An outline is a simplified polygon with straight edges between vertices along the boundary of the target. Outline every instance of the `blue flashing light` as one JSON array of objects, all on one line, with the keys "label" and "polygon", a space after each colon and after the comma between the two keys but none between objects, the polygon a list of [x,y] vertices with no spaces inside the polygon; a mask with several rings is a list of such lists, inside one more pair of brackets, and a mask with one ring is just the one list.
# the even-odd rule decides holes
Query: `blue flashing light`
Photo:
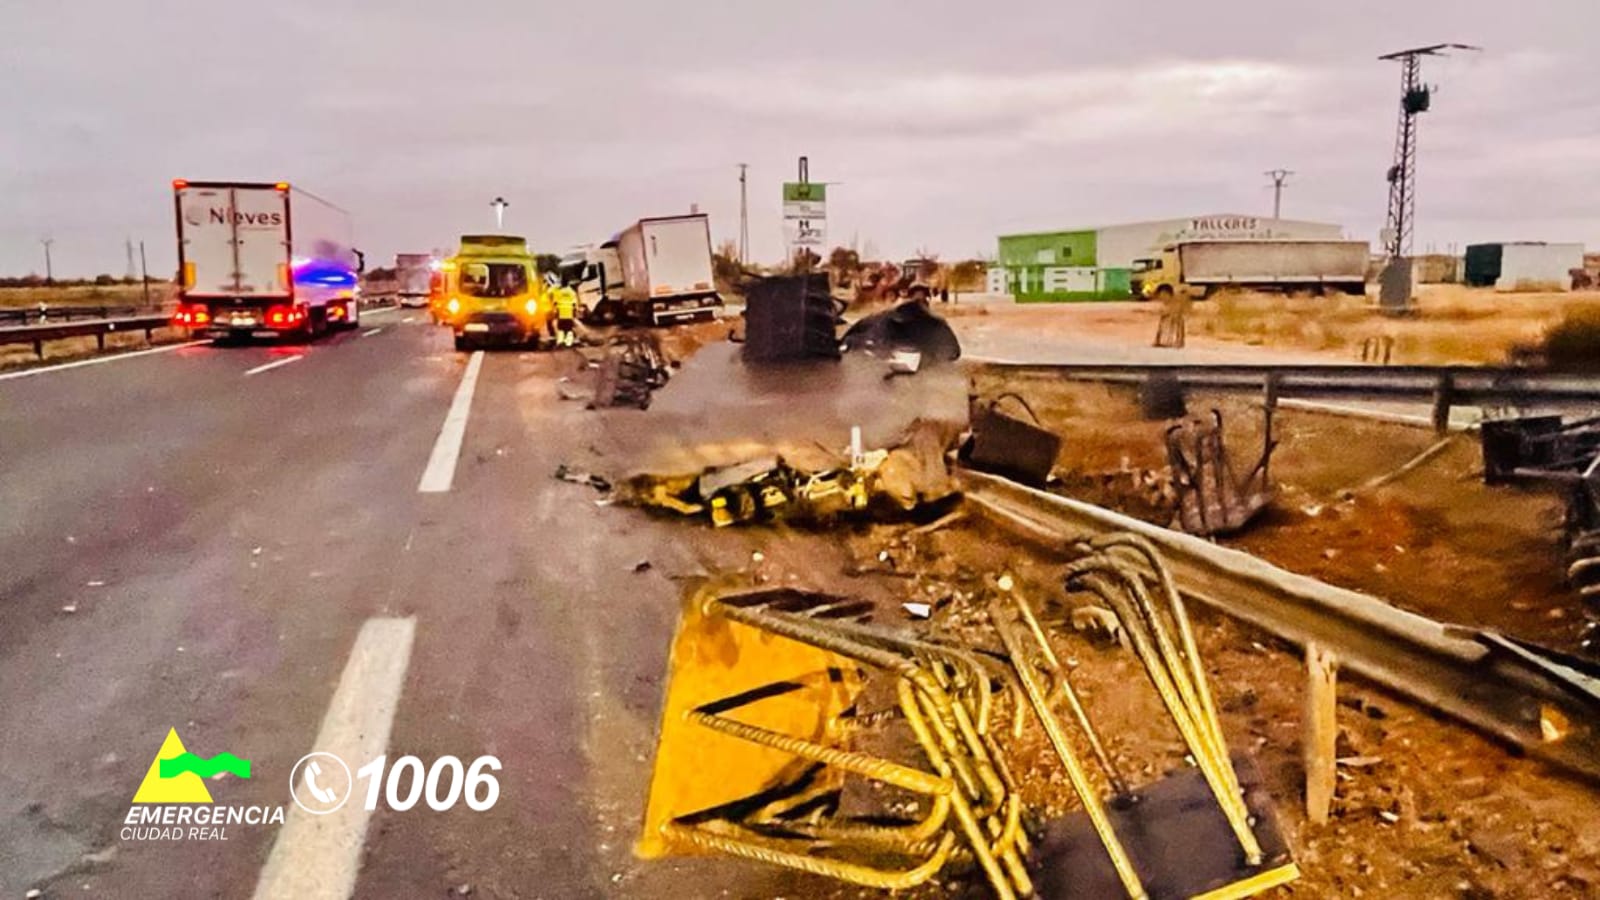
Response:
[{"label": "blue flashing light", "polygon": [[342,288],[356,287],[358,280],[356,273],[347,266],[334,262],[323,260],[295,260],[293,268],[293,281],[297,284]]}]

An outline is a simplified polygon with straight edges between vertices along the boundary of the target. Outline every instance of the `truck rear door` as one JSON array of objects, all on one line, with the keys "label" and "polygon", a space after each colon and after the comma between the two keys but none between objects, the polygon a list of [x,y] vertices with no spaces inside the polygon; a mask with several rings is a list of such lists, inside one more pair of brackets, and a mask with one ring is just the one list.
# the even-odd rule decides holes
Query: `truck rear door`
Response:
[{"label": "truck rear door", "polygon": [[712,291],[712,276],[708,225],[704,218],[697,217],[678,220],[647,221],[644,228],[645,250],[648,267],[651,297],[659,297]]},{"label": "truck rear door", "polygon": [[281,298],[291,296],[289,244],[290,226],[288,192],[271,186],[185,185],[177,188],[182,275],[188,297],[248,297]]}]

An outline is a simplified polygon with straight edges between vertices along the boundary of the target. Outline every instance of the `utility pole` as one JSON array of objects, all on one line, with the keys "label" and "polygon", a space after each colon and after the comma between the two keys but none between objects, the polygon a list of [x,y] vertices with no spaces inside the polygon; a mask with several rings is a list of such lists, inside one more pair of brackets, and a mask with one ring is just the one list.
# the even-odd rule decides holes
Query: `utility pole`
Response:
[{"label": "utility pole", "polygon": [[1289,176],[1295,174],[1292,170],[1279,168],[1266,171],[1264,174],[1273,180],[1274,199],[1273,214],[1274,219],[1281,218],[1281,200],[1283,189]]},{"label": "utility pole", "polygon": [[151,306],[149,280],[144,241],[139,241],[139,250],[140,272],[143,289],[143,298],[145,307],[149,308]]},{"label": "utility pole", "polygon": [[741,266],[746,265],[748,260],[748,247],[749,239],[747,197],[747,174],[748,164],[738,163],[739,173],[740,195],[740,224],[738,256]]},{"label": "utility pole", "polygon": [[1379,308],[1390,315],[1404,315],[1413,311],[1414,278],[1409,257],[1414,229],[1417,156],[1417,116],[1430,109],[1432,89],[1421,81],[1421,61],[1424,56],[1442,55],[1449,50],[1477,50],[1481,48],[1455,43],[1443,43],[1380,55],[1379,60],[1400,62],[1402,82],[1400,109],[1396,138],[1394,160],[1386,175],[1389,188],[1386,222],[1382,237],[1387,260],[1380,275]]},{"label": "utility pole", "polygon": [[503,217],[505,209],[510,205],[503,197],[497,196],[490,204],[495,211],[497,227],[497,231],[503,230]]},{"label": "utility pole", "polygon": [[130,281],[136,276],[136,270],[134,266],[133,247],[133,243],[130,237],[125,239],[126,260],[125,279]]},{"label": "utility pole", "polygon": [[44,248],[46,267],[46,283],[53,286],[53,270],[51,254],[51,247],[54,242],[54,238],[44,238],[40,241]]},{"label": "utility pole", "polygon": [[1421,81],[1420,67],[1422,57],[1440,55],[1450,50],[1476,51],[1482,48],[1456,43],[1443,43],[1400,51],[1380,56],[1380,60],[1401,62],[1402,84],[1400,112],[1397,128],[1394,161],[1387,173],[1389,196],[1384,239],[1386,255],[1391,259],[1401,259],[1408,255],[1414,230],[1417,153],[1417,126],[1416,117],[1430,108],[1432,89]]}]

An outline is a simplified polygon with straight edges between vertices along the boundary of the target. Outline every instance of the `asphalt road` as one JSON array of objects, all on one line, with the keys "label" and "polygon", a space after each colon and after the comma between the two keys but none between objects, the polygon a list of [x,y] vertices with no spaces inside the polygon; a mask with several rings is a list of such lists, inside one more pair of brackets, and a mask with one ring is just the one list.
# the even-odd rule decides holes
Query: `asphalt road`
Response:
[{"label": "asphalt road", "polygon": [[[633,858],[681,585],[673,576],[746,560],[765,537],[703,530],[596,504],[589,489],[550,478],[558,462],[593,458],[604,429],[637,426],[557,399],[553,381],[575,365],[570,354],[502,352],[483,355],[471,396],[456,400],[471,360],[413,310],[370,315],[362,329],[305,347],[215,347],[203,344],[0,379],[0,894],[4,898],[40,887],[46,897],[287,897],[262,871],[287,870],[334,897],[443,897],[466,885],[474,897],[710,897],[808,894],[816,882],[726,860],[637,862]],[[497,756],[500,799],[487,811],[426,806],[359,815],[360,791],[341,812],[317,819],[298,812],[289,794],[295,761],[329,744],[386,749],[388,759]],[[225,840],[138,840],[123,834],[132,799],[170,727],[200,758],[226,751],[253,762],[249,781],[223,774],[205,782],[218,805],[286,807],[289,826],[228,824]],[[372,622],[398,624],[406,639],[377,644],[377,664],[356,645]],[[436,488],[454,420],[461,442],[440,490],[419,491],[431,466]]]}]

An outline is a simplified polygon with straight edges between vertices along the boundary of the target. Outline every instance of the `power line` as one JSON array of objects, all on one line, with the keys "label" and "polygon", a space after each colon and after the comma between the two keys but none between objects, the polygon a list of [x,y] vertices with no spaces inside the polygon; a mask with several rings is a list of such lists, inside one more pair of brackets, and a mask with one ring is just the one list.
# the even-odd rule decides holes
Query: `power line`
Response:
[{"label": "power line", "polygon": [[1289,176],[1295,174],[1292,170],[1279,168],[1266,171],[1264,174],[1273,180],[1274,197],[1273,218],[1277,219],[1281,217],[1281,200],[1283,189]]}]

